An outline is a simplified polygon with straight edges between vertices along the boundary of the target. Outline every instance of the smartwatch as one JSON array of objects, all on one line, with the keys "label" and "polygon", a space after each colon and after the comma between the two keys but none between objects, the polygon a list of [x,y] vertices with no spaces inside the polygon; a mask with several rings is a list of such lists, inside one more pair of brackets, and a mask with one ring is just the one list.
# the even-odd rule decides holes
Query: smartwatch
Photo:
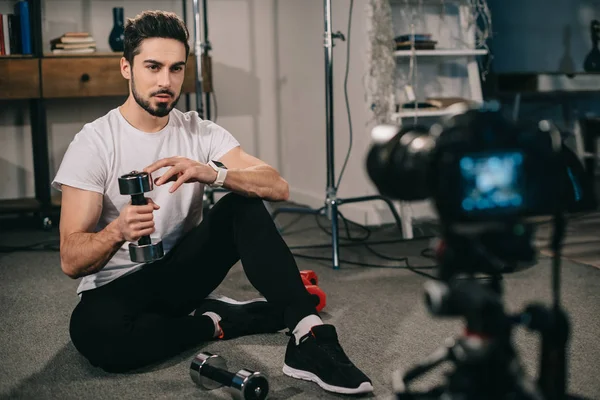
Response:
[{"label": "smartwatch", "polygon": [[210,187],[222,187],[224,183],[227,173],[227,169],[226,167],[222,162],[212,160],[208,162],[208,165],[212,167],[217,173],[217,177],[215,181],[211,184],[210,183]]}]

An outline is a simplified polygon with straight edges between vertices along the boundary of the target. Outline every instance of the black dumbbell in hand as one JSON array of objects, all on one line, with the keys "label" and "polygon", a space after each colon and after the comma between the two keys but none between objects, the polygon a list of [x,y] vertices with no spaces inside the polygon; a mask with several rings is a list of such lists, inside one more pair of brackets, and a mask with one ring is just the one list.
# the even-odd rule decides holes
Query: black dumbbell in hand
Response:
[{"label": "black dumbbell in hand", "polygon": [[190,368],[190,375],[193,381],[200,387],[206,390],[213,390],[225,386],[235,400],[262,400],[267,399],[269,388],[268,381],[265,376],[260,373],[245,369],[242,369],[235,374],[227,370],[226,362],[222,357],[206,352],[200,352],[192,361]]},{"label": "black dumbbell in hand", "polygon": [[[153,190],[153,183],[151,175],[145,172],[132,171],[132,172],[124,175],[119,178],[119,189],[121,194],[131,196],[132,205],[146,205],[147,203],[144,193]],[[137,243],[130,243],[129,246],[130,259],[134,262],[149,262],[154,261],[163,257],[164,253],[162,241],[153,242],[149,235],[140,238]]]}]

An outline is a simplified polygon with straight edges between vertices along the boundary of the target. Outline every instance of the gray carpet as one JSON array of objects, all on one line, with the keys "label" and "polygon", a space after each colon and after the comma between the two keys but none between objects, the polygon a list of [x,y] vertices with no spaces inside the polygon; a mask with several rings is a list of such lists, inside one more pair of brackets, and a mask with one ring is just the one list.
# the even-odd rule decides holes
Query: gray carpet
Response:
[{"label": "gray carpet", "polygon": [[[600,212],[596,212],[592,214],[584,214],[581,216],[576,216],[568,223],[562,255],[566,258],[572,261],[594,266],[600,269]],[[537,237],[539,244],[547,243],[550,238],[552,233],[548,226],[539,230]],[[551,255],[551,251],[543,250],[544,254]]]},{"label": "gray carpet", "polygon": [[[232,341],[206,343],[162,364],[130,374],[109,374],[91,366],[77,353],[67,336],[70,314],[78,299],[74,292],[78,283],[61,274],[58,253],[50,251],[0,253],[0,299],[2,310],[0,321],[0,397],[26,399],[126,399],[131,398],[174,399],[197,398],[230,399],[223,389],[207,393],[195,387],[189,376],[189,362],[198,351],[208,351],[225,356],[231,370],[246,368],[262,371],[269,377],[272,399],[326,399],[342,397],[326,393],[314,384],[288,378],[281,371],[287,337],[283,333],[240,338]],[[377,258],[363,247],[342,247],[342,260],[385,265],[389,268],[364,267],[345,263],[339,271],[332,270],[327,262],[297,258],[299,269],[315,269],[328,298],[322,318],[337,327],[342,345],[351,358],[374,382],[374,398],[390,398],[392,394],[392,372],[399,368],[408,368],[434,351],[447,338],[461,333],[461,321],[433,319],[424,307],[422,285],[427,279],[405,269],[391,268],[405,264]],[[563,303],[574,325],[570,344],[569,375],[569,392],[589,398],[600,398],[600,382],[596,368],[600,365],[600,314],[600,272],[597,268],[570,261],[563,261]],[[511,310],[516,310],[533,301],[550,302],[550,259],[542,258],[536,266],[506,276],[506,305]],[[291,246],[313,243],[328,243],[328,236],[317,227],[314,217],[282,215],[277,219],[284,230],[284,237]],[[412,266],[432,265],[432,260],[421,257],[420,253],[428,244],[427,239],[414,242],[373,246],[380,252],[395,257],[408,256]],[[4,229],[0,236],[0,246],[17,246],[58,237],[56,230],[49,232],[22,228]],[[239,299],[253,298],[257,293],[246,281],[241,265],[236,265],[217,292]],[[514,339],[528,373],[536,375],[539,339],[532,334],[518,329]],[[393,226],[372,233],[371,240],[400,238]],[[423,389],[443,379],[440,370],[420,381],[414,387]],[[330,248],[319,250],[302,250],[302,254],[329,257]],[[354,238],[365,234],[356,227],[352,231]]]}]

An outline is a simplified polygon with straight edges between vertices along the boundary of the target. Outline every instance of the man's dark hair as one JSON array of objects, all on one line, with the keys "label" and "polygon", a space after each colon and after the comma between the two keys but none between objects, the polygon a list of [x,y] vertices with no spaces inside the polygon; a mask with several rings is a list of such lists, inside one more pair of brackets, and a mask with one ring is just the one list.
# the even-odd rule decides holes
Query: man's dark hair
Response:
[{"label": "man's dark hair", "polygon": [[127,19],[124,31],[124,56],[131,65],[135,56],[140,53],[140,47],[144,39],[153,38],[163,38],[174,39],[184,44],[186,52],[186,62],[189,54],[189,33],[185,24],[175,13],[163,11],[146,11],[133,18]]}]

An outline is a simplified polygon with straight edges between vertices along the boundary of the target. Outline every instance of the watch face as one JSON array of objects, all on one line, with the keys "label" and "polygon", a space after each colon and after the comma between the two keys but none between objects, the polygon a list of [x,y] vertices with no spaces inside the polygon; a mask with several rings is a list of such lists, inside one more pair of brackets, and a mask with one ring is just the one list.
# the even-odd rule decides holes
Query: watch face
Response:
[{"label": "watch face", "polygon": [[227,169],[225,165],[219,161],[212,160],[213,163],[219,168]]}]

